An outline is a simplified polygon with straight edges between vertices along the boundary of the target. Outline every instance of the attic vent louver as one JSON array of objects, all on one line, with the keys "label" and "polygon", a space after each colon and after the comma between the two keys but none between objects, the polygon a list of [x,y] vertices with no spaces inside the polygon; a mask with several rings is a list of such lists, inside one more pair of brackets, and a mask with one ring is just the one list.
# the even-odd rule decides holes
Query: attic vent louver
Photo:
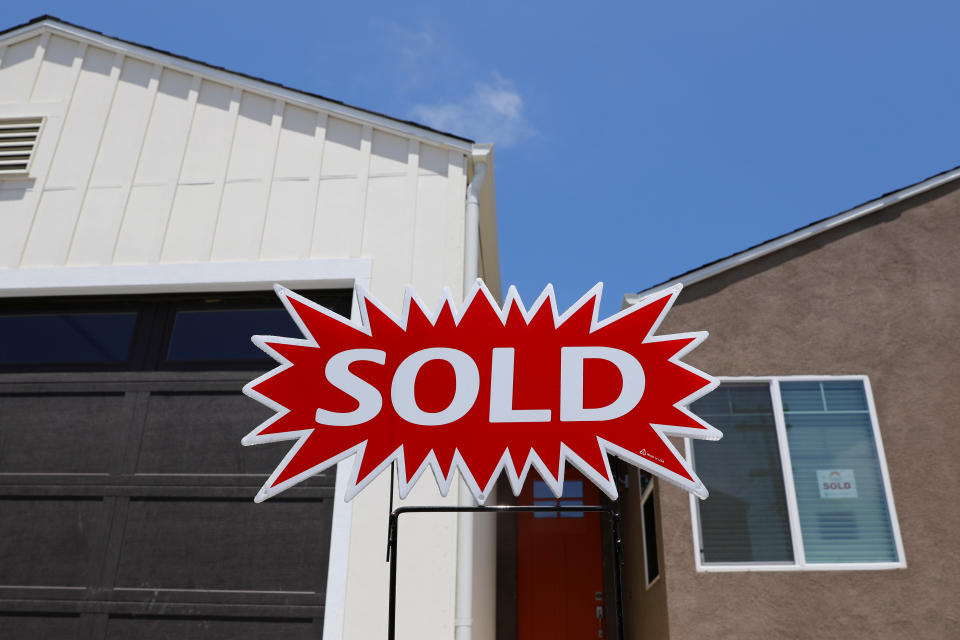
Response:
[{"label": "attic vent louver", "polygon": [[43,122],[43,117],[31,117],[29,118],[0,118],[0,177],[9,175],[22,176],[27,175]]}]

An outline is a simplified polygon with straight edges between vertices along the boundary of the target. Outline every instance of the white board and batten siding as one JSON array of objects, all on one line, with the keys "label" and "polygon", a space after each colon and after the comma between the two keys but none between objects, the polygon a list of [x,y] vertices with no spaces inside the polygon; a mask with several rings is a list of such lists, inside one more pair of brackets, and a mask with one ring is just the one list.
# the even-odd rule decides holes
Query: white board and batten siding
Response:
[{"label": "white board and batten siding", "polygon": [[0,119],[40,115],[45,119],[28,175],[0,178],[0,269],[15,269],[354,258],[372,258],[371,284],[391,305],[399,303],[404,285],[413,282],[427,300],[437,300],[444,285],[460,293],[468,144],[451,138],[448,145],[431,132],[432,141],[336,112],[265,90],[261,92],[155,58],[98,46],[83,39],[46,31],[0,47]]}]

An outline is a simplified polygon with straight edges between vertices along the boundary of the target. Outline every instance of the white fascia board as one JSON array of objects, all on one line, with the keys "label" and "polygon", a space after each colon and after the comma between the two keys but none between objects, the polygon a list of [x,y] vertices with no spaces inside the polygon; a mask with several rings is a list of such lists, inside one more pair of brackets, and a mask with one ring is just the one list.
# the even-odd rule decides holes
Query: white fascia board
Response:
[{"label": "white fascia board", "polygon": [[630,306],[651,293],[679,284],[686,286],[701,281],[780,250],[834,228],[904,201],[953,181],[960,177],[960,168],[933,177],[901,190],[864,204],[750,249],[730,256],[722,260],[637,293],[624,295],[624,307]]},{"label": "white fascia board", "polygon": [[279,98],[292,104],[314,110],[321,110],[337,117],[359,124],[369,124],[378,129],[446,148],[458,150],[468,154],[473,147],[472,143],[396,120],[298,91],[240,75],[234,72],[214,68],[203,63],[192,61],[112,38],[53,20],[48,19],[10,32],[0,39],[9,45],[34,36],[45,30],[65,37],[82,40],[99,47],[121,52],[126,56],[153,64],[157,63],[201,78],[236,87],[274,99]]},{"label": "white fascia board", "polygon": [[272,289],[274,283],[281,283],[290,288],[352,288],[356,282],[369,288],[373,260],[366,258],[353,259],[328,259],[285,261],[229,262],[71,267],[27,268],[0,270],[0,297],[182,292],[199,291],[239,291]]}]

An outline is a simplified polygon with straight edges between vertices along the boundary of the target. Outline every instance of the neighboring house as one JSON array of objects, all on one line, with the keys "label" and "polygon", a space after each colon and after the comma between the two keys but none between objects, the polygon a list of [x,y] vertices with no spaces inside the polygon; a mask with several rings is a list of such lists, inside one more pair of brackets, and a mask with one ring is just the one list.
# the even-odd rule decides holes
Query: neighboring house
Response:
[{"label": "neighboring house", "polygon": [[[726,434],[720,442],[685,443],[711,496],[702,502],[667,484],[654,481],[643,508],[656,566],[645,566],[642,552],[630,553],[628,621],[633,639],[758,638],[946,638],[960,635],[960,553],[957,549],[960,434],[955,422],[960,411],[960,294],[960,168],[952,170],[695,270],[626,299],[627,304],[661,287],[682,281],[685,287],[660,332],[708,328],[711,337],[684,360],[722,379],[721,387],[692,407]],[[640,527],[640,491],[634,491],[629,506],[633,531]],[[648,585],[648,569],[659,575]]]},{"label": "neighboring house", "polygon": [[[252,498],[292,443],[243,448],[239,440],[272,413],[239,393],[242,385],[273,365],[249,343],[252,333],[295,335],[295,327],[280,308],[271,286],[278,281],[348,316],[354,307],[353,286],[359,283],[398,312],[405,285],[412,284],[425,301],[439,301],[444,285],[461,297],[465,267],[465,199],[478,162],[488,166],[479,196],[481,277],[500,296],[492,148],[452,135],[98,33],[46,16],[0,33],[0,638],[381,638],[386,633],[388,568],[385,558],[390,479],[386,473],[349,504],[342,501],[342,470],[327,472],[260,505]],[[404,549],[400,572],[405,637],[453,637],[457,517],[444,513],[405,523],[405,535],[422,543]],[[474,571],[475,638],[492,637],[492,573]],[[455,504],[457,491],[442,499],[430,482],[421,482],[408,503]],[[492,538],[478,522],[476,553],[492,555]]]}]

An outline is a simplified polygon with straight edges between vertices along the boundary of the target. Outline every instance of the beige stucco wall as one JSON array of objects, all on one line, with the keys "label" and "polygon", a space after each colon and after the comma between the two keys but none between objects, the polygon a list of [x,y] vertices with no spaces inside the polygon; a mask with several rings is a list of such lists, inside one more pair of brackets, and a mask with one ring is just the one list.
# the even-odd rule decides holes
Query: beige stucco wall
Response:
[{"label": "beige stucco wall", "polygon": [[696,573],[689,503],[685,492],[660,483],[661,519],[671,640],[714,638],[948,638],[960,634],[960,552],[956,543],[960,517],[956,491],[960,477],[960,431],[956,427],[960,409],[960,345],[957,340],[960,312],[957,283],[960,278],[960,187],[948,185],[685,289],[660,332],[708,328],[711,337],[684,360],[715,375],[866,374],[871,380],[908,567],[881,571],[821,571],[754,573]]},{"label": "beige stucco wall", "polygon": [[[663,640],[669,637],[669,623],[667,603],[667,577],[663,570],[662,551],[660,555],[660,576],[647,588],[646,581],[646,560],[643,547],[643,532],[642,509],[639,475],[637,471],[631,471],[629,487],[621,493],[622,514],[624,518],[623,529],[625,536],[624,546],[625,550],[622,583],[625,617],[625,636],[631,640]],[[655,516],[658,524],[657,547],[663,550],[662,528],[658,525],[662,516],[658,497],[654,495],[651,499],[655,500]]]}]

